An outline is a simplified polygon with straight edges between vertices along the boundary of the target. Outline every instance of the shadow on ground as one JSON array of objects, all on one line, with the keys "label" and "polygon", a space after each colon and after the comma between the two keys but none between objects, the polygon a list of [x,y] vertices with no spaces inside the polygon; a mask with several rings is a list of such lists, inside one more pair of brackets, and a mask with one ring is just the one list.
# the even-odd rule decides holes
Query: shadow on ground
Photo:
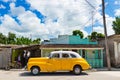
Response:
[{"label": "shadow on ground", "polygon": [[[52,73],[42,72],[37,75],[36,76],[84,76],[89,75],[87,73],[83,72],[79,75],[74,75],[73,73],[67,72],[56,72]],[[25,77],[29,76],[33,76],[35,75],[33,75],[29,72],[24,72],[19,75],[21,76],[25,76],[23,77],[27,76]]]}]

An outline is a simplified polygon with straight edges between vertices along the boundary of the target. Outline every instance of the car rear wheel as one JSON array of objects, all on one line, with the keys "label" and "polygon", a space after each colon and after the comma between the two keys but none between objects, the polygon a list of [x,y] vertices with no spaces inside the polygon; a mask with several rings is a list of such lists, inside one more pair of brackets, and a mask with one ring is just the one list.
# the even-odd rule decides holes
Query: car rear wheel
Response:
[{"label": "car rear wheel", "polygon": [[33,75],[38,75],[40,71],[39,67],[32,67],[31,72]]},{"label": "car rear wheel", "polygon": [[82,70],[83,69],[79,66],[75,66],[73,69],[73,73],[76,75],[77,75],[81,74]]}]

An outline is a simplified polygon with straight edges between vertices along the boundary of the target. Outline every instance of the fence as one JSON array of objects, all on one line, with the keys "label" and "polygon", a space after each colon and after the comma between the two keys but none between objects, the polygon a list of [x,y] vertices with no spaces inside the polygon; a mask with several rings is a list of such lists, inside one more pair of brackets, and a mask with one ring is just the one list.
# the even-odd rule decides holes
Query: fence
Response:
[{"label": "fence", "polygon": [[90,65],[94,68],[102,68],[103,66],[103,59],[86,59]]}]

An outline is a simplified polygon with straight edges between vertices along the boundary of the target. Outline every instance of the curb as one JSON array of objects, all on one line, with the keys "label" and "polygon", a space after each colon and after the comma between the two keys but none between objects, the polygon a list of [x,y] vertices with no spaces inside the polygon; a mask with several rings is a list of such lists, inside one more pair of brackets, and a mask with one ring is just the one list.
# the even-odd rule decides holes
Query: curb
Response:
[{"label": "curb", "polygon": [[111,68],[111,70],[108,70],[108,68],[92,68],[94,69],[89,70],[93,72],[100,71],[120,71],[120,68]]}]

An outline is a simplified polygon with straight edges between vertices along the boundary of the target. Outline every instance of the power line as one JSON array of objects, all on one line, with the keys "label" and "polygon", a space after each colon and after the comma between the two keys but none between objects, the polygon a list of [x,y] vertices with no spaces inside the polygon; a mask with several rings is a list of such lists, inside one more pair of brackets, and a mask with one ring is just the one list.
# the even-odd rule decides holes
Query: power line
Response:
[{"label": "power line", "polygon": [[[93,20],[94,16],[93,12],[95,12],[93,10],[91,11],[92,17],[91,16],[92,22],[92,31],[93,33],[93,28],[94,22],[93,24],[94,20],[93,22],[94,18]],[[98,11],[96,9],[89,1],[85,0],[88,4],[89,5],[96,11]]]},{"label": "power line", "polygon": [[96,9],[89,1],[85,0],[92,8],[96,10]]},{"label": "power line", "polygon": [[82,25],[83,26],[87,25],[88,24],[91,19],[92,21],[92,17],[94,17],[95,16],[97,12],[96,11],[93,15],[93,16],[90,17],[87,22]]}]

